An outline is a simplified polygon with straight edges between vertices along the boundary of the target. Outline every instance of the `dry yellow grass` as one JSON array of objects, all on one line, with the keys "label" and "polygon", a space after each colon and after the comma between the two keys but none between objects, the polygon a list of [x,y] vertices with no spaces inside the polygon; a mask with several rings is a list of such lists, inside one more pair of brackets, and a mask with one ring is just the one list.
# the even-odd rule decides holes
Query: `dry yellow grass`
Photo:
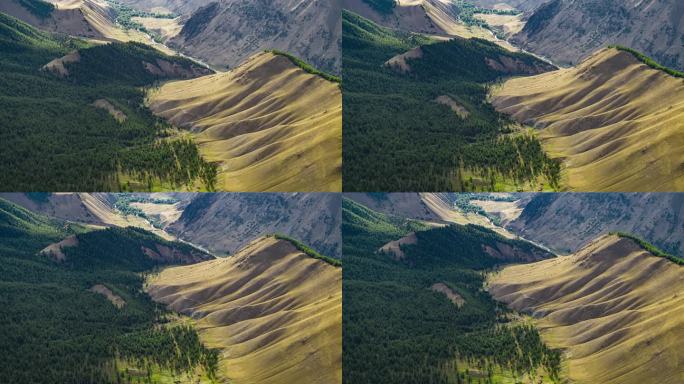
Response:
[{"label": "dry yellow grass", "polygon": [[684,382],[684,298],[684,268],[665,259],[651,255],[631,240],[615,236],[602,236],[575,254],[530,264],[507,267],[490,279],[490,294],[517,310],[532,312],[545,340],[551,347],[564,349],[567,360],[569,378],[575,383],[630,384],[654,383],[671,384]]},{"label": "dry yellow grass", "polygon": [[506,37],[512,36],[520,32],[524,28],[525,22],[523,19],[523,14],[513,15],[482,14],[475,14],[475,18],[485,21],[491,26],[500,28]]},{"label": "dry yellow grass", "polygon": [[149,281],[148,291],[155,300],[168,304],[171,309],[193,317],[201,339],[211,348],[220,348],[220,375],[233,384],[264,384],[287,383],[328,384],[341,383],[342,327],[341,321],[342,305],[341,268],[337,268],[302,253],[288,242],[271,238],[260,238],[233,256],[193,265],[166,269]]},{"label": "dry yellow grass", "polygon": [[515,238],[518,237],[501,226],[494,224],[489,218],[474,212],[464,212],[458,209],[454,208],[450,202],[438,193],[421,193],[421,198],[428,208],[444,222],[462,225],[472,224],[482,226],[494,231],[503,236],[509,238]]},{"label": "dry yellow grass", "polygon": [[182,25],[179,18],[170,19],[168,18],[144,17],[133,17],[131,21],[141,24],[147,29],[158,33],[162,40],[166,41],[176,36],[182,29]]},{"label": "dry yellow grass", "polygon": [[517,121],[537,126],[544,146],[551,156],[565,159],[564,183],[570,191],[684,191],[684,82],[661,71],[653,69],[640,62],[628,53],[614,49],[605,49],[594,54],[577,67],[552,72],[536,76],[509,80],[493,93],[493,102],[497,109],[513,116]]},{"label": "dry yellow grass", "polygon": [[203,155],[207,160],[220,163],[218,190],[231,191],[341,191],[342,107],[341,92],[337,84],[307,73],[282,56],[265,52],[252,57],[241,66],[227,73],[220,73],[191,80],[169,82],[149,94],[149,105],[152,110],[175,125],[192,131]]}]

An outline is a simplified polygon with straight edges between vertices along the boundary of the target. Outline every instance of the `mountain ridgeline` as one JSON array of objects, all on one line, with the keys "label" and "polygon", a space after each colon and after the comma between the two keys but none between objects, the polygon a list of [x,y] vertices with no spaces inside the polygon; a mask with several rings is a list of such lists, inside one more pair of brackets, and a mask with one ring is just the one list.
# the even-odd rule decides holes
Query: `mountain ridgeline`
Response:
[{"label": "mountain ridgeline", "polygon": [[[400,382],[463,383],[496,378],[512,381],[524,376],[530,376],[545,383],[555,382],[561,377],[560,352],[549,348],[542,342],[536,329],[525,324],[509,321],[511,313],[495,301],[482,289],[485,271],[500,264],[543,259],[554,256],[528,243],[504,238],[482,227],[454,225],[442,228],[432,228],[419,222],[375,212],[346,198],[343,202],[344,266],[343,288],[345,293],[343,319],[344,356],[343,377],[345,381],[357,383],[393,383]],[[404,255],[401,259],[380,250],[383,245],[415,232],[418,242],[401,246]],[[516,250],[505,256],[493,250],[496,249]]]},{"label": "mountain ridgeline", "polygon": [[166,230],[218,254],[233,254],[258,237],[278,233],[300,240],[321,254],[339,259],[341,255],[342,240],[340,231],[341,211],[341,198],[338,194],[312,193],[204,193],[192,199],[176,222],[172,223]]},{"label": "mountain ridgeline", "polygon": [[340,1],[314,0],[304,2],[295,0],[221,0],[206,4],[195,10],[188,18],[179,34],[170,40],[169,44],[192,56],[200,58],[217,67],[232,68],[254,54],[267,49],[275,49],[290,52],[326,72],[339,73],[341,60]]},{"label": "mountain ridgeline", "polygon": [[0,69],[2,86],[0,90],[0,117],[4,128],[0,142],[0,159],[6,166],[0,180],[3,190],[87,191],[92,190],[142,190],[188,188],[212,189],[216,181],[216,168],[201,158],[196,145],[187,139],[172,137],[172,126],[156,117],[143,106],[144,92],[139,88],[163,79],[190,78],[211,72],[186,58],[168,56],[140,43],[113,43],[105,45],[93,45],[84,41],[41,32],[14,18],[0,13]]},{"label": "mountain ridgeline", "polygon": [[605,235],[593,240],[574,254],[553,260],[507,267],[490,278],[489,289],[493,296],[517,310],[532,314],[543,332],[544,339],[555,348],[561,348],[566,352],[569,380],[580,383],[632,384],[641,383],[679,383],[682,379],[681,367],[684,362],[684,356],[675,352],[681,350],[683,345],[681,336],[684,331],[684,298],[681,294],[684,278],[681,259],[656,257],[664,252],[630,235]]},{"label": "mountain ridgeline", "polygon": [[547,245],[560,252],[573,253],[599,236],[614,232],[622,232],[634,234],[654,244],[667,252],[680,256],[684,255],[684,228],[682,220],[684,216],[684,196],[676,193],[561,193],[559,194],[537,194],[526,205],[518,218],[508,225],[508,229],[524,237]]},{"label": "mountain ridgeline", "polygon": [[538,7],[529,18],[523,30],[512,38],[513,42],[528,50],[547,57],[561,65],[574,65],[598,49],[614,44],[623,45],[643,52],[664,65],[680,70],[684,70],[684,5],[681,1],[639,0],[552,0]]},{"label": "mountain ridgeline", "polygon": [[97,382],[101,383],[142,382],[153,376],[165,380],[189,376],[209,380],[216,376],[218,354],[202,345],[194,329],[171,321],[170,313],[141,293],[145,276],[158,266],[207,260],[213,257],[186,244],[169,242],[149,233],[135,228],[123,229],[89,230],[79,225],[34,214],[0,198],[0,277],[1,302],[0,317],[5,325],[0,332],[0,352],[5,356],[0,368],[4,380],[11,382],[55,383]]},{"label": "mountain ridgeline", "polygon": [[443,42],[435,42],[424,36],[387,29],[350,12],[343,11],[343,31],[344,35],[343,130],[345,149],[343,153],[344,187],[346,191],[395,190],[444,191],[534,189],[555,189],[560,187],[560,161],[549,159],[535,135],[519,129],[506,116],[499,113],[487,102],[489,83],[505,76],[538,74],[555,69],[552,65],[526,54],[510,52],[486,40],[456,38]]}]

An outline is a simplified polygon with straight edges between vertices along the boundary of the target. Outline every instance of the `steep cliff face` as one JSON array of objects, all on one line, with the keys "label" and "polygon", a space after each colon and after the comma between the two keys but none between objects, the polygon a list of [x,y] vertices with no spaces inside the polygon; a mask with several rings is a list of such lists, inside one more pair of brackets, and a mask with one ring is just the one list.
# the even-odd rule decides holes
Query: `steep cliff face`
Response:
[{"label": "steep cliff face", "polygon": [[684,3],[680,1],[644,0],[553,0],[536,9],[521,32],[513,38],[513,42],[532,52],[545,56],[562,65],[573,65],[601,47],[613,44],[623,45],[644,52],[664,65],[682,70],[684,66]]},{"label": "steep cliff face", "polygon": [[529,239],[544,244],[564,253],[574,252],[592,240],[603,234],[614,231],[633,233],[663,249],[676,255],[684,255],[684,196],[676,193],[616,193],[612,194],[590,193],[560,193],[556,194],[537,194],[526,206],[518,218],[508,225],[508,229]]},{"label": "steep cliff face", "polygon": [[200,245],[218,253],[233,253],[259,236],[276,233],[282,233],[300,240],[324,255],[340,258],[342,241],[340,232],[341,212],[341,198],[338,194],[316,193],[312,194],[296,193],[291,194],[273,193],[211,193],[200,195],[187,206],[177,222],[169,226],[167,230],[190,242]]},{"label": "steep cliff face", "polygon": [[336,73],[340,73],[341,57],[341,8],[340,1],[316,0],[310,1],[288,0],[220,0],[206,5],[194,11],[187,19],[181,32],[168,43],[173,46],[194,57],[198,57],[215,66],[232,68],[257,52],[270,49],[277,49],[289,52],[303,59],[319,69]]}]

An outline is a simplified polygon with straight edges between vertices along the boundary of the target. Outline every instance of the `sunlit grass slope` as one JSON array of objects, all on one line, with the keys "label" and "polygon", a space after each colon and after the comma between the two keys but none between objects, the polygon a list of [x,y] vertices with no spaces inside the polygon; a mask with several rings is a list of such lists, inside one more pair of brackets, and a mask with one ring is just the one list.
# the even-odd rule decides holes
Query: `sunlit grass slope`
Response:
[{"label": "sunlit grass slope", "polygon": [[493,103],[498,110],[512,115],[518,121],[537,126],[544,146],[551,156],[564,159],[566,184],[568,189],[580,191],[674,191],[684,189],[684,124],[684,82],[680,79],[646,65],[630,53],[612,48],[601,50],[576,67],[525,78],[518,78],[505,82],[502,87],[494,91]]},{"label": "sunlit grass slope", "polygon": [[166,269],[149,280],[148,292],[157,300],[167,304],[169,308],[195,318],[202,340],[209,348],[220,348],[220,374],[234,384],[250,384],[299,383],[316,384],[341,383],[341,325],[342,306],[341,269],[301,252],[291,242],[265,236],[255,241],[233,256],[184,267]]},{"label": "sunlit grass slope", "polygon": [[569,379],[577,383],[632,384],[651,383],[674,384],[684,382],[684,361],[682,337],[684,330],[684,269],[666,258],[654,256],[632,239],[613,235],[607,235],[599,238],[573,255],[546,260],[537,263],[507,267],[491,279],[489,292],[495,297],[505,302],[514,309],[532,313],[545,340],[551,347],[564,349],[568,362]]},{"label": "sunlit grass slope", "polygon": [[306,72],[285,56],[262,52],[232,71],[187,81],[169,82],[150,94],[149,104],[151,109],[177,126],[190,129],[206,160],[220,163],[218,189],[233,191],[341,191],[341,92],[338,84]]}]

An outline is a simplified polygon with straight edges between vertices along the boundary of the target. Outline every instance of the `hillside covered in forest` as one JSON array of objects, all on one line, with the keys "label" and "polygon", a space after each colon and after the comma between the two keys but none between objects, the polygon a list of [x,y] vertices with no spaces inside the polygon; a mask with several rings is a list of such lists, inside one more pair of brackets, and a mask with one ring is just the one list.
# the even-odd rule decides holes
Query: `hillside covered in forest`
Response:
[{"label": "hillside covered in forest", "polygon": [[[343,201],[344,269],[343,289],[345,293],[343,319],[344,355],[343,377],[345,381],[357,383],[395,383],[399,382],[470,383],[503,382],[526,379],[547,383],[559,382],[563,376],[560,351],[548,347],[541,339],[537,330],[506,309],[483,290],[484,273],[498,265],[551,258],[552,254],[524,241],[507,239],[483,227],[454,225],[436,228],[420,222],[376,212],[350,200]],[[408,235],[415,239],[400,246],[401,255],[387,250],[385,246]]]},{"label": "hillside covered in forest", "polygon": [[0,14],[0,82],[0,119],[3,125],[0,158],[4,165],[0,183],[5,191],[63,191],[181,189],[213,189],[216,182],[216,168],[202,159],[194,143],[175,134],[171,126],[143,107],[144,95],[142,88],[164,79],[197,77],[211,72],[190,60],[175,56],[169,56],[141,43],[115,43],[99,45],[76,39],[42,32],[10,16]]},{"label": "hillside covered in forest", "polygon": [[487,100],[490,83],[504,77],[534,75],[556,69],[551,65],[530,55],[508,51],[496,44],[485,40],[456,38],[446,41],[437,41],[421,35],[387,29],[348,11],[343,12],[344,81],[343,85],[344,189],[348,191],[432,191],[521,190],[560,189],[560,161],[548,158],[535,135],[522,128],[504,115],[497,112]]}]

